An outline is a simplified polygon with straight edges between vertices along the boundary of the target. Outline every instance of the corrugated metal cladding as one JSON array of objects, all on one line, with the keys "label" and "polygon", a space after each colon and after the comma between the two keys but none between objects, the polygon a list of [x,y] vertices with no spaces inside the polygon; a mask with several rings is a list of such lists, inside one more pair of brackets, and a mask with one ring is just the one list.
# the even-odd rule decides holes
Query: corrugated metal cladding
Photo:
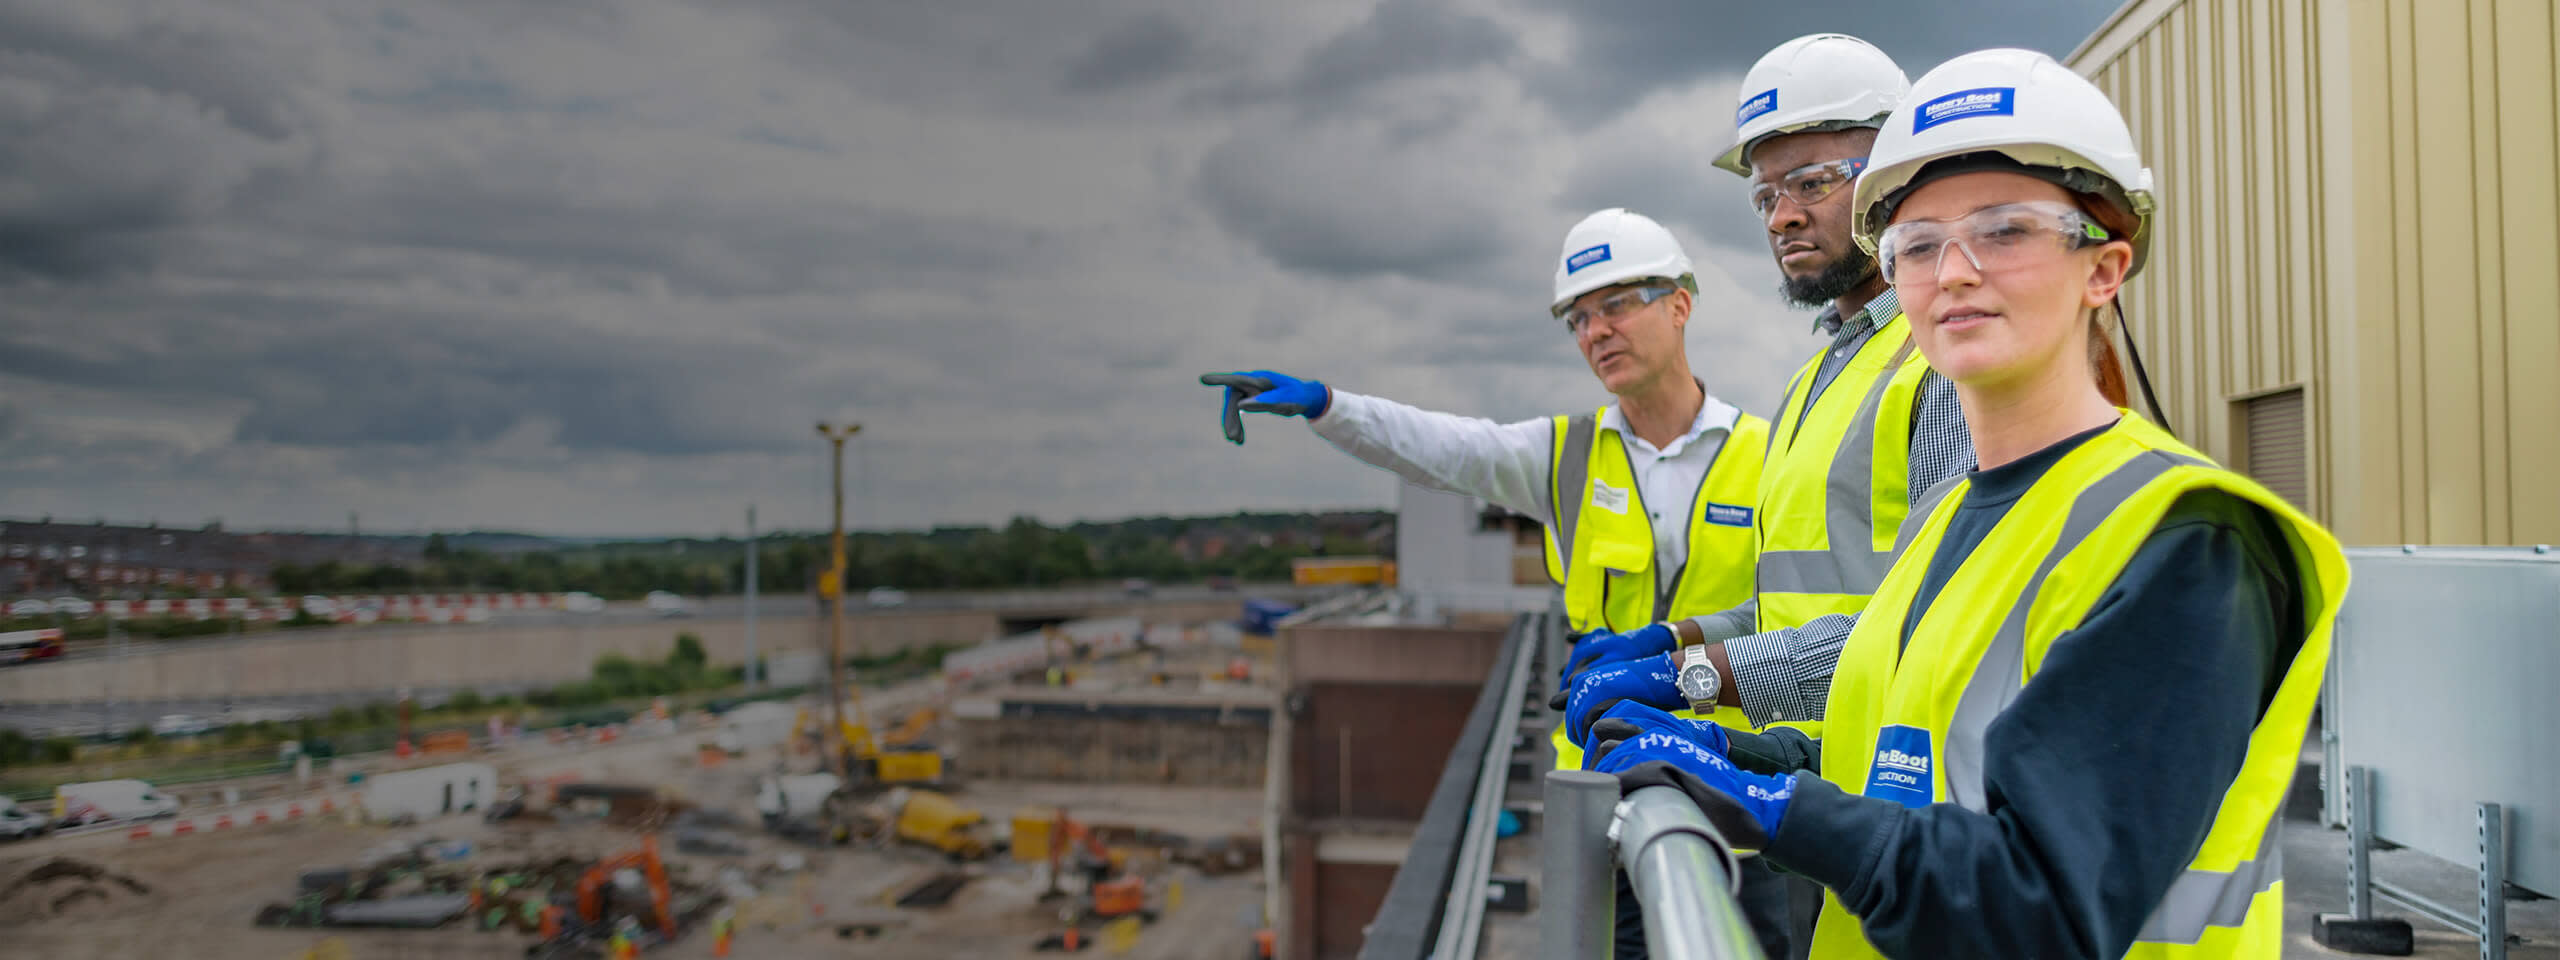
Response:
[{"label": "corrugated metal cladding", "polygon": [[2125,109],[2163,201],[2151,265],[2130,287],[2124,305],[2176,431],[2226,463],[2245,465],[2256,404],[2296,388],[2304,406],[2302,502],[2350,543],[2560,543],[2560,180],[2560,23],[2551,0],[2132,0],[2071,58]]}]

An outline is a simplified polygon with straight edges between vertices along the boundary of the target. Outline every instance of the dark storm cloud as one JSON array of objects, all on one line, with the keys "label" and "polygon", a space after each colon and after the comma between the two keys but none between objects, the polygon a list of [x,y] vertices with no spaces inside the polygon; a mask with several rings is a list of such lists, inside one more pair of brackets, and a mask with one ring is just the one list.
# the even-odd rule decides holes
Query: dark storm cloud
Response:
[{"label": "dark storm cloud", "polygon": [[1213,149],[1202,163],[1198,192],[1218,221],[1286,268],[1320,274],[1351,276],[1388,274],[1431,275],[1460,269],[1496,251],[1499,220],[1489,198],[1471,198],[1433,183],[1426,169],[1381,166],[1372,156],[1329,149],[1295,138],[1239,138]]},{"label": "dark storm cloud", "polygon": [[297,166],[307,154],[308,108],[292,89],[300,57],[242,33],[169,20],[143,20],[116,31],[112,14],[73,18],[69,10],[0,9],[0,127],[12,132],[0,141],[0,274],[73,278],[148,265],[155,231],[219,213],[252,178]]},{"label": "dark storm cloud", "polygon": [[[1197,371],[1270,366],[1465,414],[1521,417],[1596,401],[1599,388],[1541,308],[1561,232],[1590,209],[1623,204],[1656,215],[1691,244],[1717,313],[1690,333],[1702,377],[1747,406],[1801,359],[1801,323],[1766,293],[1774,272],[1732,179],[1705,166],[1715,147],[1690,117],[1729,117],[1728,78],[1787,35],[1834,25],[1878,39],[1909,64],[1997,40],[2065,49],[2105,14],[2098,0],[1998,0],[1969,12],[1996,34],[1963,34],[1948,11],[1824,0],[1787,5],[1783,21],[1664,0],[1551,7],[1482,0],[1197,5],[1148,0],[886,2],[626,0],[166,4],[0,3],[0,430],[0,486],[29,509],[114,517],[222,515],[244,524],[333,522],[351,509],[406,525],[512,524],[568,532],[710,530],[756,499],[774,524],[823,521],[825,463],[807,423],[852,414],[868,422],[852,472],[868,523],[921,523],[1388,502],[1394,483],[1278,423],[1241,449],[1219,442]],[[1629,116],[1640,101],[1679,116]]]},{"label": "dark storm cloud", "polygon": [[1788,0],[1782,3],[1696,2],[1689,0],[1594,0],[1571,5],[1574,39],[1566,62],[1540,73],[1537,91],[1577,125],[1595,124],[1622,113],[1650,91],[1720,73],[1738,75],[1775,45],[1807,33],[1836,32],[1860,36],[1884,50],[1913,78],[1956,54],[1989,47],[2022,46],[2063,57],[2084,39],[2121,0],[1979,0],[1958,4],[1864,0]]},{"label": "dark storm cloud", "polygon": [[1066,67],[1063,80],[1066,90],[1087,94],[1104,93],[1158,81],[1189,66],[1197,50],[1192,34],[1169,15],[1151,12],[1137,15],[1098,39]]},{"label": "dark storm cloud", "polygon": [[1518,41],[1505,27],[1482,15],[1452,10],[1449,4],[1414,0],[1384,0],[1367,20],[1346,30],[1315,49],[1303,63],[1288,92],[1310,108],[1345,107],[1340,97],[1401,77],[1444,73],[1502,62],[1517,53]]},{"label": "dark storm cloud", "polygon": [[485,316],[254,296],[189,297],[182,310],[169,304],[97,309],[76,330],[18,326],[0,334],[1,372],[65,385],[241,403],[246,409],[234,438],[237,442],[358,449],[403,445],[462,450],[494,441],[511,430],[544,420],[556,427],[555,443],[570,450],[676,455],[788,449],[801,433],[745,410],[723,386],[791,374],[798,364],[785,349],[738,344],[712,335],[639,337],[570,326],[553,318]]}]

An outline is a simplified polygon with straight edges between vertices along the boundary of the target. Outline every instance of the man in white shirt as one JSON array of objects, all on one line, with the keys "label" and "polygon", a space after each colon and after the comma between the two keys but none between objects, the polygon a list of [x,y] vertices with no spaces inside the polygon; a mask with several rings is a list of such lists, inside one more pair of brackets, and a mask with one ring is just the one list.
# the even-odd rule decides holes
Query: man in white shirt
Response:
[{"label": "man in white shirt", "polygon": [[[1558,258],[1552,311],[1615,402],[1591,412],[1503,424],[1414,407],[1268,371],[1204,375],[1203,383],[1227,388],[1227,436],[1242,443],[1241,411],[1304,416],[1317,434],[1348,454],[1420,485],[1471,496],[1548,522],[1551,573],[1573,593],[1575,568],[1587,568],[1590,597],[1568,597],[1576,630],[1627,631],[1667,619],[1686,591],[1748,598],[1751,559],[1749,523],[1766,423],[1709,394],[1690,367],[1683,336],[1692,311],[1695,281],[1690,261],[1667,229],[1639,214],[1612,208],[1594,213],[1572,229]],[[1586,455],[1578,464],[1559,463],[1569,446]],[[1597,550],[1595,563],[1578,563]]]},{"label": "man in white shirt", "polygon": [[1348,454],[1426,487],[1468,495],[1547,522],[1550,574],[1566,587],[1568,614],[1577,632],[1619,632],[1722,609],[1716,602],[1746,600],[1751,591],[1751,514],[1767,423],[1709,394],[1691,369],[1683,338],[1695,300],[1691,260],[1665,227],[1639,214],[1615,208],[1591,214],[1570,231],[1558,256],[1552,309],[1588,365],[1617,402],[1586,413],[1503,423],[1426,410],[1268,371],[1207,375],[1201,382],[1227,389],[1225,427],[1230,441],[1244,440],[1240,411],[1305,416],[1317,434]]}]

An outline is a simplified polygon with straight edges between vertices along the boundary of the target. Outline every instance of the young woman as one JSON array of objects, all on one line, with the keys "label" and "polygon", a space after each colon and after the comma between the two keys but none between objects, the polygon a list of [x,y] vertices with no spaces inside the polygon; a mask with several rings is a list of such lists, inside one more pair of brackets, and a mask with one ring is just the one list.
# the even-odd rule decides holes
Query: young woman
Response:
[{"label": "young woman", "polygon": [[1829,693],[1823,742],[1780,731],[1730,734],[1626,702],[1595,730],[1592,768],[1687,791],[1732,840],[1827,888],[1810,949],[1813,957],[2277,957],[2283,901],[2277,827],[2324,667],[2348,571],[2334,537],[2277,495],[2219,466],[2120,404],[2101,314],[2144,261],[2153,221],[2151,187],[2122,116],[2096,87],[2042,54],[1999,49],[1958,57],[1921,78],[1881,133],[1854,194],[1860,243],[1873,249],[1932,368],[1956,382],[1980,468],[1936,491],[1904,533],[1894,566],[1844,649]]}]

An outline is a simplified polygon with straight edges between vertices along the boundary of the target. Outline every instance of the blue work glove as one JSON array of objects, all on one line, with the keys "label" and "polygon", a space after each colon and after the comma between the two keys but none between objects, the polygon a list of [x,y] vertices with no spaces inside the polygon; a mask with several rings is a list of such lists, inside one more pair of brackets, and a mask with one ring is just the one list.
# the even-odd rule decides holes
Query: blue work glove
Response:
[{"label": "blue work glove", "polygon": [[[1637,701],[1625,700],[1607,709],[1589,730],[1588,739],[1595,745],[1635,739],[1646,733],[1659,732],[1681,736],[1718,755],[1730,757],[1730,740],[1724,727],[1712,721],[1686,718]],[[1598,761],[1601,751],[1586,752],[1584,765],[1587,770]]]},{"label": "blue work glove", "polygon": [[[1669,652],[1677,646],[1677,637],[1668,623],[1657,623],[1625,633],[1594,631],[1579,638],[1570,650],[1559,679],[1558,697],[1569,691],[1572,677],[1591,666],[1619,662]],[[1565,704],[1551,699],[1550,708],[1561,709]]]},{"label": "blue work glove", "polygon": [[1322,382],[1311,380],[1301,380],[1268,370],[1205,374],[1198,379],[1204,385],[1225,388],[1221,430],[1228,441],[1240,445],[1245,441],[1241,412],[1264,412],[1287,416],[1302,416],[1311,420],[1321,416],[1330,405],[1330,391]]},{"label": "blue work glove", "polygon": [[1766,775],[1742,771],[1722,755],[1673,730],[1651,730],[1630,739],[1604,742],[1585,760],[1591,770],[1618,775],[1623,793],[1653,785],[1670,786],[1686,794],[1734,848],[1763,850],[1780,826],[1796,783],[1796,774]]},{"label": "blue work glove", "polygon": [[1564,723],[1567,739],[1577,746],[1589,749],[1589,729],[1606,712],[1621,701],[1630,700],[1665,709],[1685,708],[1690,704],[1674,684],[1676,669],[1669,653],[1595,667],[1585,671],[1576,678],[1564,708]]}]

